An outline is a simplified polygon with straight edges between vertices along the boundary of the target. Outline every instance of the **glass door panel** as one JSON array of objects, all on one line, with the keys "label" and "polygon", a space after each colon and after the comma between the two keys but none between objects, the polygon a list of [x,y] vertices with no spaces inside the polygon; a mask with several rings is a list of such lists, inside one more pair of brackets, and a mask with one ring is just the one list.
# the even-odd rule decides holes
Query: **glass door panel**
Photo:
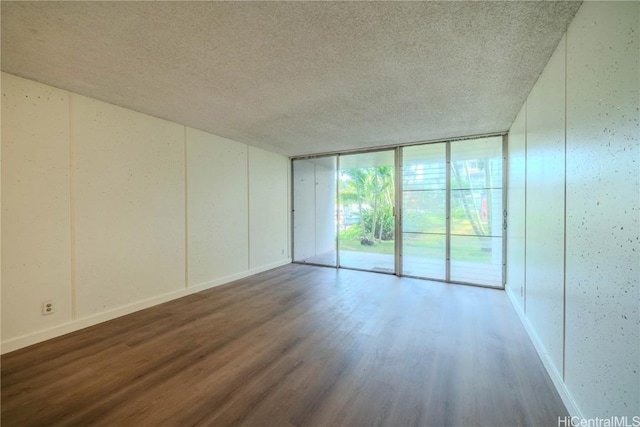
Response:
[{"label": "glass door panel", "polygon": [[320,157],[320,158],[293,160],[293,250],[293,261],[332,266],[337,266],[336,237],[337,230],[336,217],[336,196],[337,156]]},{"label": "glass door panel", "polygon": [[[293,160],[293,260],[299,262],[396,274],[396,259],[402,275],[431,279],[503,287],[503,202],[503,137],[488,137],[477,139],[423,144],[395,149]],[[397,201],[402,207],[402,221],[396,230],[395,215],[396,191],[400,191]],[[396,152],[400,155],[402,166],[396,179]],[[401,239],[396,239],[396,232],[401,233]]]},{"label": "glass door panel", "polygon": [[468,141],[451,141],[451,193],[450,280],[492,286],[502,286],[503,244],[503,182],[502,137],[494,137]]},{"label": "glass door panel", "polygon": [[402,188],[403,211],[402,218],[402,274],[407,275],[442,280],[446,280],[446,206],[447,202],[446,179],[447,170],[446,165],[446,143],[441,143],[407,147],[403,149]]},{"label": "glass door panel", "polygon": [[339,159],[340,168],[339,173],[339,264],[343,267],[390,273],[395,273],[395,222],[394,211],[395,189],[394,179],[395,167],[395,151],[379,151],[349,155],[341,155]]}]

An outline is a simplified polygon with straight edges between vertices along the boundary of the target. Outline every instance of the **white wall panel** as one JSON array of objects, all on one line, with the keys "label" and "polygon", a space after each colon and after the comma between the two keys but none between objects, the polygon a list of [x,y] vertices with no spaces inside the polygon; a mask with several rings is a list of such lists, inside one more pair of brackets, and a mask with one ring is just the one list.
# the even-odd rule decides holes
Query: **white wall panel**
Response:
[{"label": "white wall panel", "polygon": [[[147,307],[289,261],[289,163],[286,157],[255,149],[251,162],[253,217],[249,220],[248,146],[242,144],[8,74],[2,73],[2,283],[2,351],[10,351]],[[54,315],[41,316],[41,302],[52,299],[57,307]],[[255,261],[249,266],[249,246]],[[249,241],[249,222],[252,227],[252,247]],[[184,170],[188,163],[189,178]]]},{"label": "white wall panel", "polygon": [[584,2],[567,32],[567,192],[566,339],[566,384],[587,417],[638,415],[640,411],[640,346],[639,291],[640,263],[638,245],[640,238],[639,136],[640,132],[638,106],[640,78],[639,60],[640,2]]},{"label": "white wall panel", "polygon": [[189,286],[198,285],[240,273],[248,270],[248,208],[247,149],[246,145],[187,127],[186,131],[187,155],[188,276]]},{"label": "white wall panel", "polygon": [[565,140],[565,40],[563,37],[527,99],[526,183],[526,315],[550,357],[557,372],[562,376],[563,364],[563,336],[564,296],[564,206]]},{"label": "white wall panel", "polygon": [[179,125],[88,98],[72,94],[73,134],[75,149],[76,229],[76,287],[77,315],[81,318],[174,291],[185,287],[185,224],[184,127]]},{"label": "white wall panel", "polygon": [[509,132],[508,139],[508,188],[507,192],[508,200],[507,260],[506,283],[506,288],[513,296],[524,312],[525,262],[525,206],[526,136],[526,103],[517,116]]},{"label": "white wall panel", "polygon": [[250,269],[258,269],[286,261],[288,252],[287,248],[288,208],[288,176],[289,160],[284,156],[249,146],[248,156],[249,178],[249,233]]},{"label": "white wall panel", "polygon": [[[39,330],[50,328],[70,321],[72,316],[71,295],[71,242],[70,217],[69,136],[69,96],[67,92],[2,72],[2,317],[2,339],[7,340]],[[56,313],[42,316],[41,306],[44,300],[55,300]]]}]

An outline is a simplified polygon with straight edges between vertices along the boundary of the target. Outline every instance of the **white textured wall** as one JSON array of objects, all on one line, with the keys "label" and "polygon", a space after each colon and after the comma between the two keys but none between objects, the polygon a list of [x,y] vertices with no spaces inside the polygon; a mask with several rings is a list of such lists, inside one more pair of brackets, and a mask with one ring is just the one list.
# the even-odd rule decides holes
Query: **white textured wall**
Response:
[{"label": "white textured wall", "polygon": [[567,206],[566,321],[566,363],[565,382],[586,416],[621,415],[640,415],[640,222],[639,100],[640,72],[640,2],[585,2],[567,32]]},{"label": "white textured wall", "polygon": [[563,329],[557,326],[563,323],[564,267],[564,224],[565,120],[564,116],[565,102],[565,41],[563,37],[527,99],[526,155],[526,314],[558,371],[563,372]]},{"label": "white textured wall", "polygon": [[248,269],[248,188],[247,165],[247,146],[242,144],[194,129],[186,128],[187,152],[187,184],[188,204],[187,208],[188,228],[188,281],[190,286],[205,284],[215,279],[234,276]]},{"label": "white textured wall", "polygon": [[[260,150],[251,151],[253,212],[249,212],[249,148],[242,144],[11,75],[2,72],[2,351],[6,352],[112,318],[288,262],[288,158]],[[41,315],[42,301],[54,299],[57,313],[46,316]],[[248,256],[250,246],[254,257],[250,268]],[[249,223],[255,226],[250,234]]]},{"label": "white textured wall", "polygon": [[[72,315],[70,282],[71,278],[70,182],[69,171],[69,96],[67,92],[9,75],[2,74],[2,302],[2,338],[6,340],[40,329],[56,326],[70,321]],[[55,314],[41,316],[41,305],[44,300],[55,300],[57,307]]]},{"label": "white textured wall", "polygon": [[507,262],[506,280],[505,289],[512,294],[520,309],[524,311],[525,279],[525,220],[526,216],[525,205],[526,143],[526,103],[517,116],[510,130],[508,137],[508,187],[507,191],[508,203]]},{"label": "white textured wall", "polygon": [[248,166],[249,170],[249,225],[250,247],[249,251],[250,269],[254,270],[266,266],[279,264],[286,261],[288,252],[288,221],[289,213],[287,208],[288,204],[288,177],[289,159],[283,156],[250,146],[248,152],[249,158]]},{"label": "white textured wall", "polygon": [[[562,42],[530,94],[526,104],[526,258],[525,311],[521,309],[515,289],[507,288],[570,411],[588,418],[640,415],[640,253],[638,246],[640,239],[640,116],[639,112],[640,80],[640,2],[584,2],[566,33],[566,52]],[[511,129],[510,146],[521,138],[523,120],[519,117]],[[517,271],[520,259],[508,259],[508,271]],[[519,195],[521,191],[516,178],[508,190]],[[517,212],[509,211],[511,226]],[[563,155],[566,149],[566,167],[564,171]],[[563,245],[561,235],[564,231],[567,235]]]},{"label": "white textured wall", "polygon": [[183,288],[185,277],[184,153],[184,128],[179,125],[89,98],[71,94],[74,169],[76,298],[76,314],[79,319]]}]

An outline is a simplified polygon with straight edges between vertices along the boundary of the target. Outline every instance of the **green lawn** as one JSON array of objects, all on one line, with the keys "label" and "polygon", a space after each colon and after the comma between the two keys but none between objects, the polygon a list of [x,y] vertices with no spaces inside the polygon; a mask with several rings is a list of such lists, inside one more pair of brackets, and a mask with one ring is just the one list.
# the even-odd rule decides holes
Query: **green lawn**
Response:
[{"label": "green lawn", "polygon": [[[445,255],[445,241],[444,236],[432,235],[420,235],[412,238],[405,238],[403,252],[404,256],[411,256],[433,258],[443,258]],[[459,261],[463,261],[483,263],[489,263],[491,260],[491,253],[482,250],[480,239],[471,236],[464,238],[467,245],[463,247],[452,245],[451,252],[452,259]],[[376,241],[373,246],[369,246],[361,245],[360,239],[346,238],[342,237],[340,241],[340,250],[393,255],[394,250],[395,241]]]}]

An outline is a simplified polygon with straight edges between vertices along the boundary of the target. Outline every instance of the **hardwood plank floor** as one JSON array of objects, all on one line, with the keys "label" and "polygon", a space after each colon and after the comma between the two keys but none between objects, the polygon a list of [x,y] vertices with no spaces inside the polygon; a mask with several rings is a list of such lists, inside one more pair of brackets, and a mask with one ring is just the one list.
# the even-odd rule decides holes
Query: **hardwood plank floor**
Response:
[{"label": "hardwood plank floor", "polygon": [[229,284],[176,300],[2,356],[2,426],[230,426],[557,426],[557,417],[568,415],[521,324],[503,291],[438,283],[379,274],[292,264]]}]

